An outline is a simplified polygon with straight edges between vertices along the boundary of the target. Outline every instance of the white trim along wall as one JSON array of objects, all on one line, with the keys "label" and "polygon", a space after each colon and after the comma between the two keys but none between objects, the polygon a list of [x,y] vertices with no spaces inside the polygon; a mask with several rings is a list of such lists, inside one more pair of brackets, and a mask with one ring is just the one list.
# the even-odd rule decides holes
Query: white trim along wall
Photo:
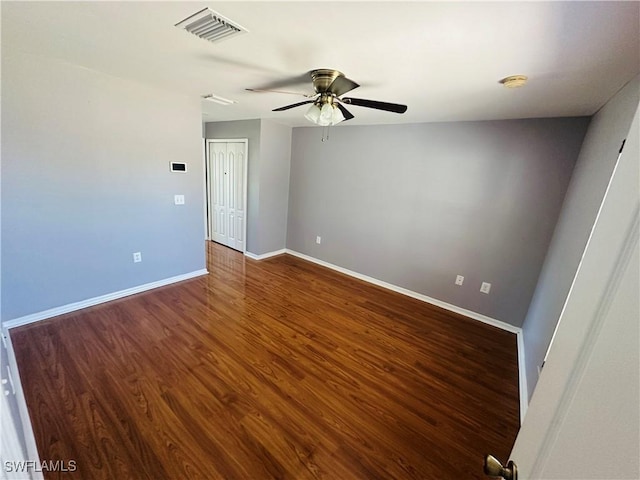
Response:
[{"label": "white trim along wall", "polygon": [[204,269],[172,277],[104,295],[69,304],[17,318],[3,322],[3,329],[9,330],[9,329],[43,320],[107,302],[175,283],[208,274],[207,269]]},{"label": "white trim along wall", "polygon": [[286,249],[282,249],[280,250],[274,251],[259,255],[246,251],[245,254],[248,258],[250,258],[254,260],[262,260],[275,256],[287,253],[291,253]]}]

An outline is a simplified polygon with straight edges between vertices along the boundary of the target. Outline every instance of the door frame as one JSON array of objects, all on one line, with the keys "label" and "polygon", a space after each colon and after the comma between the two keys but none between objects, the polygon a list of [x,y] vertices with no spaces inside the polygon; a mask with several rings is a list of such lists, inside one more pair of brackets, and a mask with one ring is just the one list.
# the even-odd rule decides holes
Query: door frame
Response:
[{"label": "door frame", "polygon": [[244,159],[242,185],[243,185],[243,198],[245,209],[245,213],[243,217],[242,228],[242,233],[244,241],[242,253],[246,253],[247,249],[247,229],[248,207],[248,168],[249,164],[248,153],[248,148],[249,138],[216,138],[210,139],[206,139],[205,176],[205,181],[206,185],[205,192],[206,203],[205,220],[207,224],[207,239],[212,241],[212,216],[211,193],[212,186],[211,181],[210,146],[215,143],[244,143]]}]

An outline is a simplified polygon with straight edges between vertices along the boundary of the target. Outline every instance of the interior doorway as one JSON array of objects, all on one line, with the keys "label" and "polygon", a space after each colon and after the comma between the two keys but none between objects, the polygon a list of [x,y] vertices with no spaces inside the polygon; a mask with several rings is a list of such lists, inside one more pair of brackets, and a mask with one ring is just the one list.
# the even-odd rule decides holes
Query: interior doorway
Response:
[{"label": "interior doorway", "polygon": [[248,139],[208,139],[207,144],[207,191],[208,235],[210,240],[220,243],[242,252],[246,251],[247,172],[248,166]]}]

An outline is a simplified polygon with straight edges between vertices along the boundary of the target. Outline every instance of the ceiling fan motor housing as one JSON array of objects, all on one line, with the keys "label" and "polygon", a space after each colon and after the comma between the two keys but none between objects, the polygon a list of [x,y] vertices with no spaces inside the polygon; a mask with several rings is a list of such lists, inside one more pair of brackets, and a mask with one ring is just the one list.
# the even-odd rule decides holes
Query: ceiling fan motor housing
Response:
[{"label": "ceiling fan motor housing", "polygon": [[336,78],[345,76],[344,74],[336,70],[328,69],[319,69],[311,71],[311,75],[314,88],[317,93],[326,93],[331,85],[332,85]]}]

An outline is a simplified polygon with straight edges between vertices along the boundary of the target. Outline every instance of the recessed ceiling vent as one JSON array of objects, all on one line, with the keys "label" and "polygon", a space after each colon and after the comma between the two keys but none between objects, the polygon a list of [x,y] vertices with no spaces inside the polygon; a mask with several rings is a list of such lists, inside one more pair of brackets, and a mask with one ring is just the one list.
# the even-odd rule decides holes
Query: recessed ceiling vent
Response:
[{"label": "recessed ceiling vent", "polygon": [[177,27],[182,28],[191,33],[205,40],[212,42],[217,42],[230,37],[248,32],[245,28],[219,14],[208,8],[206,8],[188,17],[175,25]]}]

